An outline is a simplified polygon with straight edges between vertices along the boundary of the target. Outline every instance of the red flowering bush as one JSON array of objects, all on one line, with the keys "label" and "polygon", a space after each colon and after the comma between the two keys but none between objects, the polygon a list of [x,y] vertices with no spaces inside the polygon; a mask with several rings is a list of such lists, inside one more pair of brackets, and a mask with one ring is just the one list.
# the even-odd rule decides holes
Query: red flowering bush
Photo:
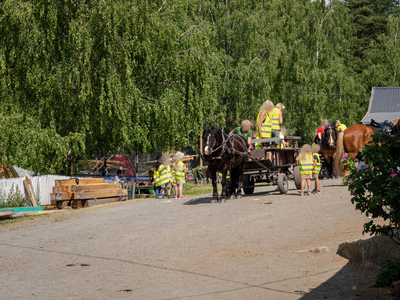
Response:
[{"label": "red flowering bush", "polygon": [[[356,208],[372,218],[371,222],[364,224],[364,233],[390,236],[396,243],[400,244],[400,131],[396,135],[388,137],[388,136],[377,134],[372,135],[373,141],[366,145],[363,150],[363,156],[365,163],[369,165],[364,169],[360,169],[352,168],[346,180],[350,192],[352,196],[352,203],[356,205]],[[385,225],[379,225],[374,222],[378,218],[382,218],[388,223]]]}]

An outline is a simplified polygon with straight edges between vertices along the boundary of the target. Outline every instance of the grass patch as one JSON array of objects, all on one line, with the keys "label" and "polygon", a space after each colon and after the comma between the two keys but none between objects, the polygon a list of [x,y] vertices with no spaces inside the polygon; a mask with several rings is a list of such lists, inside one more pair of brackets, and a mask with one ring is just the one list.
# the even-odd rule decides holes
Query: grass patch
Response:
[{"label": "grass patch", "polygon": [[0,220],[0,226],[5,225],[22,222],[25,221],[29,220],[33,220],[40,217],[49,215],[47,214],[37,214],[39,215],[34,215],[22,217],[17,218],[13,219],[8,219]]},{"label": "grass patch", "polygon": [[[213,189],[211,184],[203,184],[205,185],[200,184],[196,184],[192,182],[188,182],[183,185],[183,194],[186,196],[191,196],[204,194],[208,194],[213,192]],[[220,185],[219,188],[220,190]]]}]

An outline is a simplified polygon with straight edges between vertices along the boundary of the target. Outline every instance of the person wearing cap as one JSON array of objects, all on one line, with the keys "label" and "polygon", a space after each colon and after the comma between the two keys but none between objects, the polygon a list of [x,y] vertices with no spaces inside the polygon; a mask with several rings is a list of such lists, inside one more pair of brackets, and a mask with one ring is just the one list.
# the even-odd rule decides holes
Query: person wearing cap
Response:
[{"label": "person wearing cap", "polygon": [[335,120],[333,124],[336,129],[340,132],[344,132],[347,128],[347,126],[343,124],[340,124],[342,123],[338,120]]},{"label": "person wearing cap", "polygon": [[183,185],[185,178],[185,171],[186,167],[182,161],[185,155],[181,152],[177,152],[173,157],[173,164],[172,169],[175,170],[175,176],[174,174],[176,184],[175,189],[175,198],[187,198],[183,196]]},{"label": "person wearing cap", "polygon": [[172,180],[170,163],[172,159],[167,156],[164,156],[161,161],[163,163],[159,166],[158,171],[160,175],[159,176],[159,183],[161,186],[162,192],[161,190],[162,196],[162,198],[165,198],[165,190],[167,190],[168,198],[170,198],[171,188],[171,182]]},{"label": "person wearing cap", "polygon": [[241,126],[236,128],[232,130],[229,134],[237,134],[242,136],[246,138],[247,141],[249,146],[249,151],[251,147],[253,133],[252,132],[250,129],[252,124],[251,123],[249,120],[244,120],[241,124]]}]

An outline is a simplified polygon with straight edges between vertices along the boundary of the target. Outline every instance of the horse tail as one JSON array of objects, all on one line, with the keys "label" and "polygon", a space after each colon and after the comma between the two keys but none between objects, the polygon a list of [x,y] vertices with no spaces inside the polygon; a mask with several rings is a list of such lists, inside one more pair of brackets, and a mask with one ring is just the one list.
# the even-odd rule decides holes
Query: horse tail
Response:
[{"label": "horse tail", "polygon": [[339,132],[337,141],[336,146],[336,151],[334,156],[336,173],[337,176],[343,176],[344,167],[343,165],[342,158],[344,154],[345,150],[344,145],[344,132]]}]

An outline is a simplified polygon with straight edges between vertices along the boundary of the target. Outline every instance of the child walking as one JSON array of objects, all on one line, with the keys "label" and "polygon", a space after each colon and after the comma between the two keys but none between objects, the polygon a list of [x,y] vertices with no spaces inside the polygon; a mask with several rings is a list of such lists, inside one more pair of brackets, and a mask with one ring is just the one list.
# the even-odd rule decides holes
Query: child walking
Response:
[{"label": "child walking", "polygon": [[175,171],[175,175],[174,175],[176,183],[175,190],[175,198],[186,198],[183,194],[183,185],[185,178],[185,166],[183,162],[182,161],[184,157],[184,155],[182,152],[178,152],[174,155],[173,159],[174,165],[173,163],[173,168]]},{"label": "child walking", "polygon": [[313,170],[314,163],[313,161],[313,157],[311,147],[309,144],[305,144],[301,149],[299,157],[298,156],[296,160],[298,161],[300,170],[301,180],[301,196],[303,196],[306,183],[307,183],[308,193],[308,195],[311,195],[311,178]]},{"label": "child walking", "polygon": [[313,163],[314,161],[313,168],[313,177],[315,181],[315,187],[313,191],[311,192],[316,194],[320,193],[320,183],[319,176],[321,168],[321,164],[319,154],[320,149],[320,145],[316,144],[315,143],[312,147]]}]

